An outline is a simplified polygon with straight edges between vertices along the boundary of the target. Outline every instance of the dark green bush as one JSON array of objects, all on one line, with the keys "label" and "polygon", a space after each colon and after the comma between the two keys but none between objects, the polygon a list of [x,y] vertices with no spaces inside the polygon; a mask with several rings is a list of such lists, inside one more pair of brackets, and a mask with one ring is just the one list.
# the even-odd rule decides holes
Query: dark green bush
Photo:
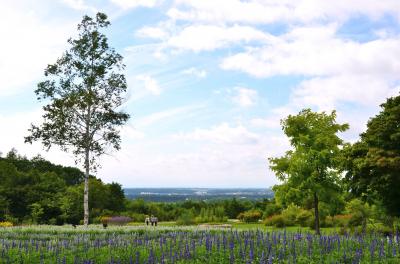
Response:
[{"label": "dark green bush", "polygon": [[348,225],[351,227],[361,226],[363,224],[364,218],[362,214],[358,212],[354,212],[356,213],[352,214],[351,218],[349,220]]}]

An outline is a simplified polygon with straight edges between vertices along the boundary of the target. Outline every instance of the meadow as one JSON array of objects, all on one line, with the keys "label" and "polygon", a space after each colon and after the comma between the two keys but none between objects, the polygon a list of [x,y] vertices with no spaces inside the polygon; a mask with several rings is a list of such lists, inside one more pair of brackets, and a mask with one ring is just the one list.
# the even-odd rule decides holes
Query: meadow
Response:
[{"label": "meadow", "polygon": [[322,236],[317,236],[309,230],[304,228],[278,229],[255,224],[235,226],[228,228],[189,226],[176,226],[171,223],[163,224],[157,227],[136,225],[130,226],[111,226],[106,229],[94,224],[88,228],[67,226],[26,226],[6,227],[0,229],[0,263],[124,263],[144,263],[148,264],[163,263],[272,263],[400,263],[400,234],[385,236],[381,234],[350,234],[340,235],[332,229],[322,230]]}]

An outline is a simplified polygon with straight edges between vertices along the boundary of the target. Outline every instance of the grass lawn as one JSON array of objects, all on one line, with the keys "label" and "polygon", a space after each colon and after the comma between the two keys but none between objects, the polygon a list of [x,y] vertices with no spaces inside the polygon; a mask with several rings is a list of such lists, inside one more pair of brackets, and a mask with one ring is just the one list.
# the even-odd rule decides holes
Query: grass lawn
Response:
[{"label": "grass lawn", "polygon": [[[232,226],[232,229],[243,230],[261,230],[266,232],[279,231],[285,230],[289,232],[299,232],[303,233],[314,232],[313,230],[307,227],[293,226],[288,227],[284,228],[279,228],[272,226],[267,226],[262,223],[248,223],[233,221],[229,221],[225,223],[217,223],[203,224],[187,226],[177,226],[175,221],[171,221],[167,222],[159,222],[157,226],[165,228],[170,227],[178,227],[182,228],[189,227],[192,229],[201,228],[206,226],[212,229],[214,224],[217,229],[219,224],[228,224]],[[321,228],[321,234],[334,234],[339,232],[339,228],[330,227],[328,228]],[[129,226],[140,227],[146,227],[144,223],[133,222],[135,223],[129,223]]]}]

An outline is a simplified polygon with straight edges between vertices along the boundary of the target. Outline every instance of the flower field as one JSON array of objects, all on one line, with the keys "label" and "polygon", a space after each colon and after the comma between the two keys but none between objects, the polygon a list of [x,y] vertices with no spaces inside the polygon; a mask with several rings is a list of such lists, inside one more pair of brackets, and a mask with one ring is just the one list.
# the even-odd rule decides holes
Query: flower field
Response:
[{"label": "flower field", "polygon": [[86,230],[81,228],[43,226],[45,227],[16,227],[0,229],[0,263],[150,263],[290,263],[400,263],[400,234],[386,237],[379,235],[338,235],[334,234],[320,237],[310,233],[279,231],[268,232],[264,230],[228,230],[192,228],[164,227],[157,228],[131,227],[112,227],[105,230],[98,227],[92,227]]}]

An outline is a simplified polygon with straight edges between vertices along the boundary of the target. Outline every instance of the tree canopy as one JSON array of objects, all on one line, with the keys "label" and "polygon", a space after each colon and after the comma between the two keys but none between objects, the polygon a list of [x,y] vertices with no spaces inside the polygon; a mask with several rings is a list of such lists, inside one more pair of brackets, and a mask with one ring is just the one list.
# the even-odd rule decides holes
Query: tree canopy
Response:
[{"label": "tree canopy", "polygon": [[382,110],[379,114],[369,120],[367,124],[367,130],[361,134],[361,139],[352,145],[349,145],[345,150],[343,168],[346,172],[346,177],[349,189],[354,195],[359,196],[366,200],[379,199],[390,215],[395,216],[400,216],[400,197],[399,193],[400,187],[400,96],[387,99],[387,101],[381,105]]},{"label": "tree canopy", "polygon": [[327,192],[331,192],[340,188],[339,183],[340,179],[336,170],[337,166],[337,160],[340,153],[341,147],[344,143],[337,134],[348,129],[348,124],[338,124],[336,121],[336,111],[329,114],[324,112],[320,113],[313,112],[309,109],[304,109],[297,115],[290,115],[285,119],[281,121],[282,127],[284,132],[288,138],[293,149],[286,152],[285,156],[274,158],[270,158],[270,167],[276,174],[279,180],[282,181],[287,194],[297,198],[306,196],[313,197],[315,212],[315,222],[316,232],[319,233],[319,227],[318,204],[320,197],[325,197]]}]

